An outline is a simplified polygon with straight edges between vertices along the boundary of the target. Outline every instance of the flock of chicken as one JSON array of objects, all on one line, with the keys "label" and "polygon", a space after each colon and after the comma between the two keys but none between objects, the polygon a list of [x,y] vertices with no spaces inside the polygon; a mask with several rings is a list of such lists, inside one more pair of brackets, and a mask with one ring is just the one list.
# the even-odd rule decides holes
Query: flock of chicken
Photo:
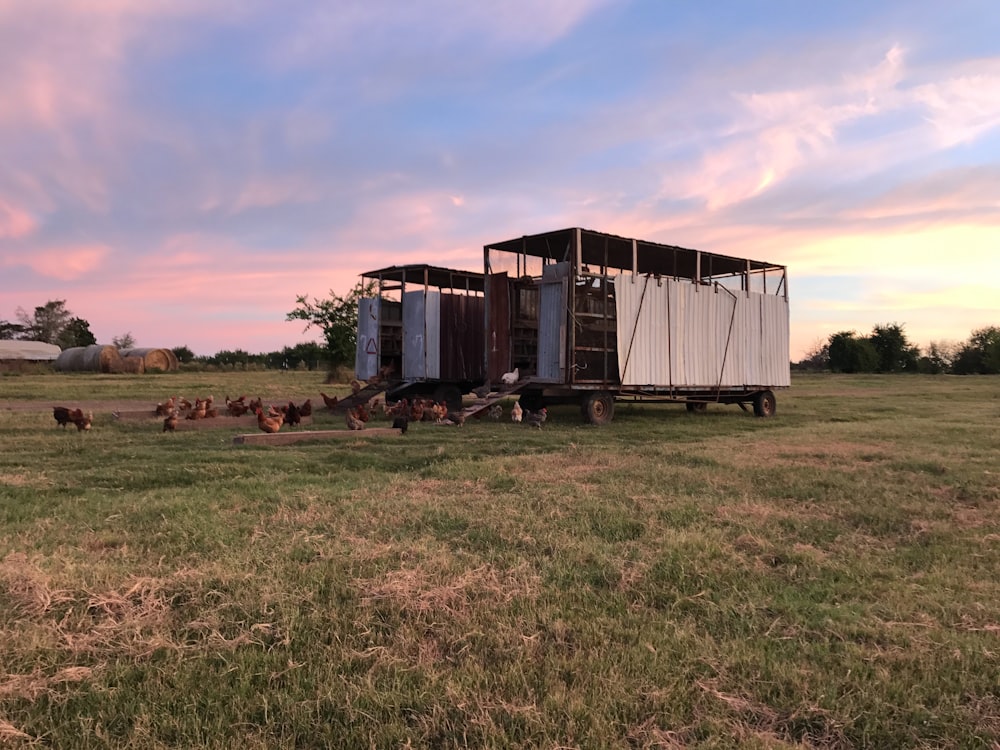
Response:
[{"label": "flock of chicken", "polygon": [[[392,421],[392,427],[399,429],[405,434],[411,422],[432,422],[437,424],[463,426],[465,421],[465,412],[450,412],[446,403],[427,398],[402,399],[392,404],[384,403],[378,398],[374,398],[345,411],[346,426],[352,430],[362,430],[375,414],[379,414]],[[299,426],[302,417],[312,416],[312,400],[308,399],[298,405],[291,401],[282,406],[268,405],[266,409],[260,398],[247,400],[245,394],[231,400],[227,395],[225,399],[225,414],[237,417],[252,413],[256,415],[258,428],[266,433],[278,433],[284,425]],[[163,432],[174,432],[181,417],[190,421],[219,417],[220,410],[214,404],[214,397],[210,395],[205,398],[196,398],[193,403],[185,398],[174,396],[155,405],[155,414],[163,418]],[[93,413],[56,405],[53,409],[53,415],[58,425],[64,427],[70,423],[75,424],[79,431],[91,430]],[[547,417],[547,410],[543,408],[536,412],[528,411],[515,401],[511,409],[511,421],[541,428]],[[320,392],[326,406],[332,413],[339,402],[339,398]],[[503,410],[501,404],[496,404],[487,411],[491,419],[498,421],[502,418]]]}]

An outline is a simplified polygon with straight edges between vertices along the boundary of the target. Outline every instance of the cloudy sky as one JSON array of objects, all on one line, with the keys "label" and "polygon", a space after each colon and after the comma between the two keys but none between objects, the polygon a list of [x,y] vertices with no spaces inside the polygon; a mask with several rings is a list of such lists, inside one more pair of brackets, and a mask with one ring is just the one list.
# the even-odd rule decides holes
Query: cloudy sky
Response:
[{"label": "cloudy sky", "polygon": [[505,3],[381,0],[0,0],[0,321],[56,298],[89,323],[101,344],[129,332],[140,346],[187,346],[200,355],[227,349],[267,352],[320,337],[285,319],[297,297],[347,293],[362,271],[414,261],[480,271],[483,243],[574,226],[789,265],[793,359],[833,332],[898,321],[914,343],[965,339],[973,328],[1000,323],[1000,13],[994,0],[856,2],[604,0],[509,0]]}]

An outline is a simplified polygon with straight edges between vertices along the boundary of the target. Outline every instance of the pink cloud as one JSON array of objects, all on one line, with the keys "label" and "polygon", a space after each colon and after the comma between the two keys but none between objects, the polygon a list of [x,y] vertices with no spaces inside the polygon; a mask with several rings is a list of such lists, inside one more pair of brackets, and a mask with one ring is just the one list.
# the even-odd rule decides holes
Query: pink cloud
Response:
[{"label": "pink cloud", "polygon": [[24,253],[18,256],[5,259],[4,266],[25,266],[44,276],[62,281],[72,281],[99,269],[111,252],[109,246],[96,245],[87,245],[45,248]]},{"label": "pink cloud", "polygon": [[4,237],[13,239],[28,236],[35,231],[37,224],[33,216],[29,213],[0,198],[0,238]]}]

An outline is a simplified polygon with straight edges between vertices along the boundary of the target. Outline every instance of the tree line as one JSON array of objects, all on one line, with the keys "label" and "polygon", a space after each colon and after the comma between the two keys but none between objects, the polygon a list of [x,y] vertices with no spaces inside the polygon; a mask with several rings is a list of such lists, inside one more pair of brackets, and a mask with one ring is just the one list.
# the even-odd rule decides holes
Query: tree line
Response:
[{"label": "tree line", "polygon": [[902,372],[932,374],[1000,374],[1000,327],[990,326],[975,330],[964,343],[932,342],[923,350],[909,341],[901,323],[875,325],[868,336],[852,331],[844,331],[833,334],[824,342],[819,342],[801,361],[792,364],[792,370],[809,371],[828,371],[844,373],[897,373]]}]

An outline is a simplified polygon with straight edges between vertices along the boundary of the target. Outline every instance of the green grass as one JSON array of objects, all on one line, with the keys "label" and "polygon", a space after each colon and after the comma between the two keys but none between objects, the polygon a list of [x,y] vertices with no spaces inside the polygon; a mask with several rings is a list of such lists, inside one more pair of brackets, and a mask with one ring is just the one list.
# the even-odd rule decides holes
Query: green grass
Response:
[{"label": "green grass", "polygon": [[[614,423],[598,429],[580,424],[578,408],[556,407],[543,430],[471,419],[463,429],[416,424],[404,438],[306,442],[282,447],[234,446],[232,429],[161,433],[158,420],[118,422],[97,411],[91,434],[56,428],[51,403],[104,399],[164,400],[168,395],[261,395],[274,401],[337,392],[314,373],[183,373],[158,376],[24,375],[0,378],[0,400],[37,400],[37,410],[0,412],[0,745],[70,748],[667,747],[872,747],[981,748],[1000,744],[1000,382],[997,378],[802,376],[778,396],[778,416],[762,421],[729,406],[694,415],[670,405],[619,404]],[[312,428],[341,428],[342,421],[320,410]]]}]

